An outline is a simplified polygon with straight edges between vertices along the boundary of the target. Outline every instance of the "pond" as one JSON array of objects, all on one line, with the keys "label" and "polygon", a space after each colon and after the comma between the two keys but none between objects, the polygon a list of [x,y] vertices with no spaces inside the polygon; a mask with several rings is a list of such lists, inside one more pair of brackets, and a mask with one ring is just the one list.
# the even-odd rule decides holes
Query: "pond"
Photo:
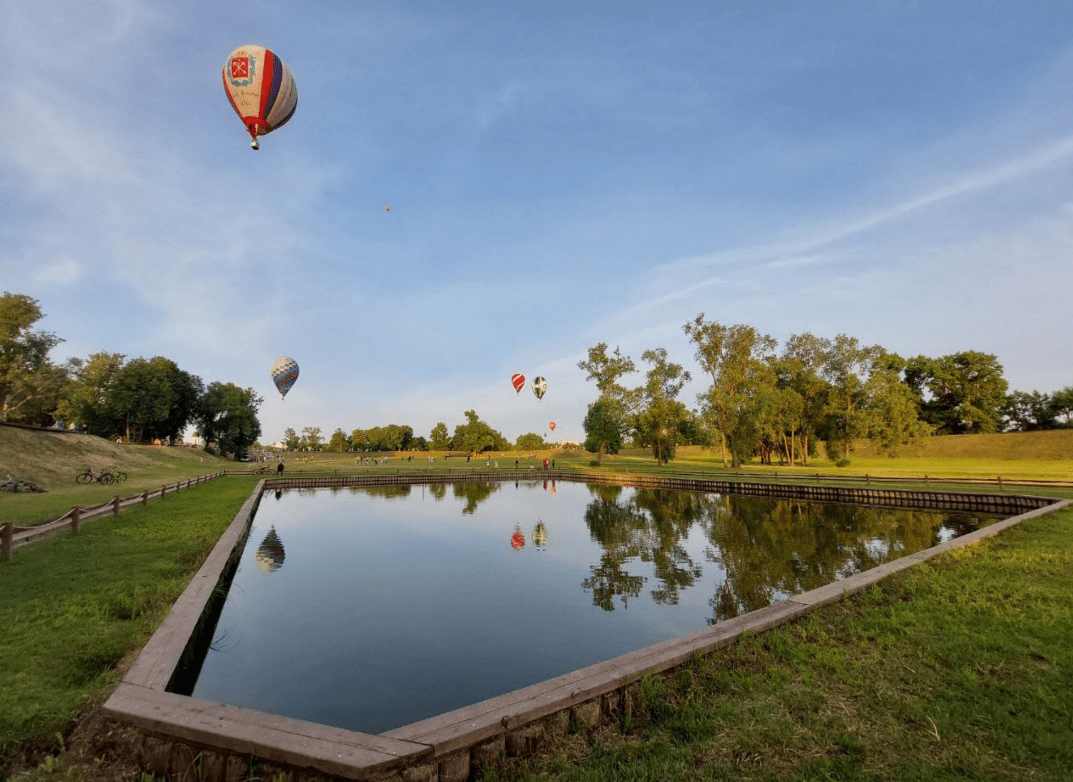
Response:
[{"label": "pond", "polygon": [[199,698],[368,733],[379,733],[517,689],[660,641],[680,636],[934,545],[995,520],[989,515],[877,508],[691,492],[539,481],[288,490],[264,496],[253,520],[247,543],[191,695]]}]

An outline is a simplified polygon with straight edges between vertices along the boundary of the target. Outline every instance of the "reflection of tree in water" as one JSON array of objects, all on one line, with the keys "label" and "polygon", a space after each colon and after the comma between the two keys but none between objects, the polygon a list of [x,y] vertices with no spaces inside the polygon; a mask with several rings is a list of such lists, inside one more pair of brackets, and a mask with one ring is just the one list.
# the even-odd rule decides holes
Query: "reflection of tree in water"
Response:
[{"label": "reflection of tree in water", "polygon": [[772,604],[776,594],[798,594],[938,543],[943,517],[937,513],[831,504],[822,505],[796,500],[778,500],[728,495],[712,497],[703,526],[713,547],[707,550],[707,559],[722,565],[727,579],[709,602],[714,612],[708,623],[715,623]]},{"label": "reflection of tree in water", "polygon": [[431,483],[433,484],[428,484],[427,489],[430,495],[437,501],[441,501],[447,496],[447,484],[443,483]]},{"label": "reflection of tree in water", "polygon": [[500,488],[499,483],[479,482],[460,482],[452,484],[454,496],[465,501],[462,513],[466,515],[473,514],[480,502],[484,501]]},{"label": "reflection of tree in water", "polygon": [[255,561],[259,569],[265,572],[274,572],[282,566],[285,556],[284,547],[273,526],[272,526],[262,542],[258,547],[255,553]]},{"label": "reflection of tree in water", "polygon": [[389,499],[399,499],[409,497],[412,491],[412,485],[408,484],[386,484],[382,485],[375,485],[355,486],[345,487],[353,494],[364,494],[369,496],[378,497]]},{"label": "reflection of tree in water", "polygon": [[589,567],[592,575],[583,582],[583,587],[593,592],[594,603],[605,610],[613,610],[615,596],[627,607],[629,598],[638,596],[647,579],[629,574],[623,569],[630,559],[636,558],[652,565],[658,586],[649,593],[657,603],[677,605],[682,589],[691,586],[701,574],[701,569],[689,556],[681,542],[701,512],[698,503],[700,495],[662,490],[638,489],[631,500],[617,501],[621,487],[589,487],[596,497],[586,509],[585,518],[592,538],[604,548],[599,565]]}]

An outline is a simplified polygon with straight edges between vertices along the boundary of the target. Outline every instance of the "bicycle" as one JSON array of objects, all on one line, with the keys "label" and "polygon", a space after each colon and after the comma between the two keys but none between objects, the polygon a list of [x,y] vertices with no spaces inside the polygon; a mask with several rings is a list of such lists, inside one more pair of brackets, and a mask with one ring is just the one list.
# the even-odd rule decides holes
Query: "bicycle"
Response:
[{"label": "bicycle", "polygon": [[113,483],[115,479],[113,475],[109,470],[105,470],[99,473],[94,473],[92,468],[90,467],[75,477],[76,483],[84,485],[94,482],[98,482],[104,485],[109,485]]},{"label": "bicycle", "polygon": [[115,483],[120,483],[126,480],[128,476],[125,472],[119,470],[113,467],[108,470],[112,473]]}]

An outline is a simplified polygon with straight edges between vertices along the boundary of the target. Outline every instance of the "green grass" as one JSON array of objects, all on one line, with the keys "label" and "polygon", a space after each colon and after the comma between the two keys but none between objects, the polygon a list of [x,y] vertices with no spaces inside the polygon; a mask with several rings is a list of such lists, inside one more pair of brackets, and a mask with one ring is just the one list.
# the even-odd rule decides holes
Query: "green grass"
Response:
[{"label": "green grass", "polygon": [[[971,549],[929,561],[843,603],[823,609],[798,622],[741,642],[667,676],[644,681],[642,709],[625,724],[569,736],[538,759],[514,763],[488,777],[496,780],[703,779],[818,780],[1073,779],[1073,549],[1073,510],[1025,523]],[[16,551],[13,561],[0,564],[0,772],[16,767],[27,748],[53,749],[104,700],[252,489],[252,478],[227,477],[85,525],[78,537],[65,533]],[[130,759],[94,756],[98,744],[88,742],[41,761],[19,781],[131,779]],[[646,452],[626,452],[604,463],[609,470],[722,472],[716,455],[696,450],[666,468],[657,468]],[[429,463],[392,461],[385,467],[355,467],[353,455],[315,454],[304,461],[288,456],[288,472],[426,470]],[[31,436],[21,448],[0,449],[0,466],[69,459],[53,473],[70,469],[86,453],[41,455],[28,452],[41,447]],[[205,461],[140,467],[158,485],[199,473]],[[1027,477],[1045,477],[1053,461],[1069,473],[1067,461],[1015,459]],[[591,456],[547,452],[562,467],[587,471]],[[483,460],[437,460],[437,470],[484,470]],[[957,476],[964,458],[928,456]],[[13,498],[48,504],[49,494],[0,498],[0,510]],[[499,455],[501,469],[513,464],[514,453]],[[199,453],[188,449],[147,449],[161,452]]]},{"label": "green grass", "polygon": [[644,681],[641,699],[645,708],[626,731],[614,728],[563,740],[541,757],[516,762],[487,776],[492,780],[772,780],[1073,780],[1073,535],[1073,510],[1026,522],[996,539],[925,563],[844,602],[715,653],[669,675]]},{"label": "green grass", "polygon": [[41,740],[63,730],[85,705],[100,702],[118,681],[121,670],[150,636],[248,496],[251,488],[248,481],[220,479],[109,518],[86,523],[77,537],[65,532],[17,550],[11,562],[0,563],[0,679],[0,756],[22,742]]},{"label": "green grass", "polygon": [[[221,471],[235,464],[192,448],[118,444],[93,436],[35,431],[0,425],[0,478],[10,475],[19,480],[31,482],[48,490],[44,493],[18,493],[0,492],[0,522],[10,521],[23,527],[58,518],[76,506],[88,507],[107,502],[117,495],[127,498],[174,482]],[[128,479],[122,483],[105,486],[99,484],[77,485],[73,479],[88,466],[98,470],[114,466],[128,473]]]}]

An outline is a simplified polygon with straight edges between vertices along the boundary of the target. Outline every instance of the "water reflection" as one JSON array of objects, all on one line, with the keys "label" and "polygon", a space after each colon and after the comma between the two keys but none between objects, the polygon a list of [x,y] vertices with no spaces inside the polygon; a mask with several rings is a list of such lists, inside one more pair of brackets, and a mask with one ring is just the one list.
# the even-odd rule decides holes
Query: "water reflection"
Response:
[{"label": "water reflection", "polygon": [[[209,649],[190,695],[207,700],[258,709],[354,730],[378,733],[699,629],[937,543],[982,523],[982,517],[635,488],[561,482],[555,497],[542,478],[509,483],[359,487],[337,490],[284,490],[279,502],[261,503],[214,635],[229,641]],[[285,571],[283,536],[290,550]]]},{"label": "water reflection", "polygon": [[282,565],[285,558],[285,553],[283,545],[273,525],[255,552],[255,561],[259,569],[267,573],[277,571]]}]

